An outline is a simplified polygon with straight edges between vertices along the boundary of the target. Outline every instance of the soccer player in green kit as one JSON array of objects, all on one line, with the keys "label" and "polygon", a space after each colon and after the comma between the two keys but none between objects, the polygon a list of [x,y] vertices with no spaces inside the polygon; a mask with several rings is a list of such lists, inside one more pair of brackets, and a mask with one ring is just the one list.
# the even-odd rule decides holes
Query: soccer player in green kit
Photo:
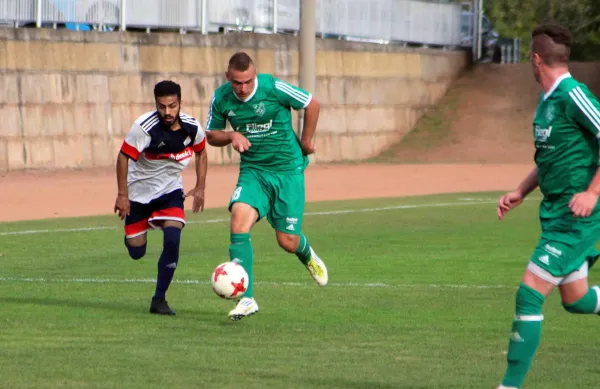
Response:
[{"label": "soccer player in green kit", "polygon": [[[328,283],[328,273],[325,265],[312,248],[302,230],[302,223],[305,201],[304,172],[308,164],[308,155],[315,152],[313,141],[320,109],[319,104],[310,93],[267,74],[257,74],[253,61],[246,53],[238,52],[231,57],[226,75],[228,81],[215,91],[206,123],[207,140],[210,145],[221,147],[229,144],[241,154],[240,172],[236,188],[231,197],[229,207],[231,214],[229,258],[242,265],[249,275],[249,285],[243,296],[228,316],[232,320],[239,320],[258,312],[258,306],[253,296],[253,250],[250,237],[250,232],[254,224],[266,216],[271,225],[275,230],[278,243],[285,251],[296,254],[320,287]],[[300,141],[293,130],[291,109],[305,109],[303,130]],[[227,119],[235,131],[224,131]]]},{"label": "soccer player in green kit", "polygon": [[545,298],[558,286],[565,311],[578,314],[598,314],[600,310],[600,287],[588,285],[588,271],[600,254],[594,247],[600,237],[600,207],[597,202],[600,191],[599,155],[600,121],[600,103],[587,87],[570,76],[568,64],[572,39],[569,32],[563,25],[545,24],[534,28],[530,59],[536,80],[543,88],[533,122],[536,166],[515,190],[500,197],[497,213],[501,220],[512,209],[520,204],[527,195],[539,186],[543,198],[539,210],[542,233],[516,294],[516,311],[509,341],[506,372],[499,389],[521,389],[541,339],[542,309]]}]

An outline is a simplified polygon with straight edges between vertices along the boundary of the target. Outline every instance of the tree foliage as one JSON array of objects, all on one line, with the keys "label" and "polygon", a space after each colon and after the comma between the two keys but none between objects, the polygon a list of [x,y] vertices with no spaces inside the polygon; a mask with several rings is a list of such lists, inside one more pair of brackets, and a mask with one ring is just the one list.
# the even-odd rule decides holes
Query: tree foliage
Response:
[{"label": "tree foliage", "polygon": [[531,40],[531,32],[537,24],[547,21],[552,21],[567,25],[574,37],[574,46],[572,52],[572,59],[581,61],[590,60],[600,60],[600,0],[484,0],[484,11],[502,37],[519,37],[522,42],[522,57],[527,59]]}]

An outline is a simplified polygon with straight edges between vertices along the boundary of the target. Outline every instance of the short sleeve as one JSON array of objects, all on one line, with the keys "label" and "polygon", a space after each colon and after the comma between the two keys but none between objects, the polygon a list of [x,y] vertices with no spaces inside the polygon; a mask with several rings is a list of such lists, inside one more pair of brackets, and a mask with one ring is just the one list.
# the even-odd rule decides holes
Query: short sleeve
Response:
[{"label": "short sleeve", "polygon": [[275,92],[279,101],[283,103],[285,106],[290,107],[296,110],[304,109],[309,105],[312,99],[312,95],[305,90],[275,78],[274,83]]},{"label": "short sleeve", "polygon": [[132,159],[132,160],[137,161],[140,155],[150,144],[151,139],[150,135],[145,132],[140,125],[136,121],[132,126],[123,143],[121,147],[120,152]]},{"label": "short sleeve", "polygon": [[568,105],[571,116],[577,124],[594,134],[598,138],[600,138],[600,104],[595,96],[585,87],[577,86],[570,91],[569,94],[570,99]]},{"label": "short sleeve", "polygon": [[223,115],[220,111],[218,107],[219,101],[215,93],[211,102],[208,114],[206,125],[206,131],[217,130],[224,130],[226,126],[226,120]]},{"label": "short sleeve", "polygon": [[203,151],[205,149],[206,143],[206,138],[204,129],[203,129],[199,123],[197,123],[198,128],[194,142],[192,147],[194,152],[198,153]]}]

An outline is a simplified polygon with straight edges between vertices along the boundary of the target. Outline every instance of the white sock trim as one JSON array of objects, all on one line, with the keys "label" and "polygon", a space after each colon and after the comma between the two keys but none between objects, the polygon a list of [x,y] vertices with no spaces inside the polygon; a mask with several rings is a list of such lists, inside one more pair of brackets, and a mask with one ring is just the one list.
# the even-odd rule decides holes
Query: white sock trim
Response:
[{"label": "white sock trim", "polygon": [[517,321],[523,321],[530,322],[539,321],[543,321],[543,315],[516,315],[514,319]]},{"label": "white sock trim", "polygon": [[600,311],[600,287],[598,286],[594,286],[592,289],[596,292],[597,298],[596,309],[595,307],[594,313],[599,313]]}]

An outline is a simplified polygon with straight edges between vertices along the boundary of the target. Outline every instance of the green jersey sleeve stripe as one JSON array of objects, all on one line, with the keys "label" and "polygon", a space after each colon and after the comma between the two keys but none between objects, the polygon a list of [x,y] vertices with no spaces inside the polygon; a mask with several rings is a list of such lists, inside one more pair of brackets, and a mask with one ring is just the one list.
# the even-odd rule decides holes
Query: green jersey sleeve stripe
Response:
[{"label": "green jersey sleeve stripe", "polygon": [[568,93],[579,108],[581,110],[594,126],[598,132],[599,137],[600,135],[600,113],[592,104],[587,97],[580,88],[581,87],[577,87]]},{"label": "green jersey sleeve stripe", "polygon": [[310,100],[310,95],[307,95],[299,91],[295,90],[289,86],[285,84],[280,82],[276,82],[276,88],[281,91],[287,94],[291,97],[304,104],[308,104]]},{"label": "green jersey sleeve stripe", "polygon": [[208,131],[210,131],[210,126],[212,121],[213,113],[213,107],[216,97],[214,95],[211,101],[209,111],[207,116],[206,129]]},{"label": "green jersey sleeve stripe", "polygon": [[579,86],[575,88],[575,94],[582,99],[582,101],[586,104],[584,104],[589,110],[596,120],[596,123],[600,124],[600,113],[589,99],[582,90]]},{"label": "green jersey sleeve stripe", "polygon": [[294,89],[288,85],[285,84],[280,82],[276,82],[276,88],[281,91],[287,94],[302,103],[306,103],[308,100],[308,96],[299,91]]}]

